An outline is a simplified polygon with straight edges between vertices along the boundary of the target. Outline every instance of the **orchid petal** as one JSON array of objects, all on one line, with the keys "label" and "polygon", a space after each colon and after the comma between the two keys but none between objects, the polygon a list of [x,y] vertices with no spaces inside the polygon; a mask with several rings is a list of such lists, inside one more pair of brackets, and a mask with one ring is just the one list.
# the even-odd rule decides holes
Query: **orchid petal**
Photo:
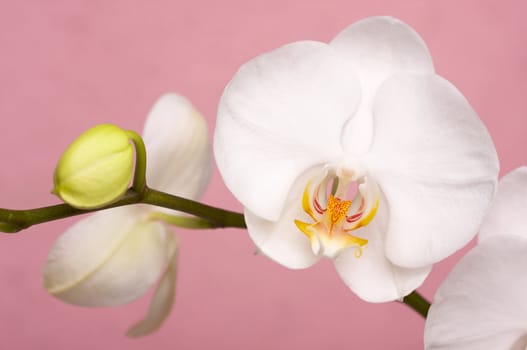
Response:
[{"label": "orchid petal", "polygon": [[141,219],[142,210],[138,207],[123,207],[100,212],[78,222],[67,230],[55,243],[50,252],[44,269],[43,280],[45,289],[60,300],[82,306],[112,306],[128,303],[143,295],[158,279],[168,261],[166,246],[169,233],[163,224]]},{"label": "orchid petal", "polygon": [[278,220],[290,188],[298,175],[314,165],[338,157],[341,153],[340,136],[343,125],[353,113],[360,98],[360,92],[357,80],[348,64],[337,55],[331,47],[324,43],[305,41],[290,44],[257,57],[242,66],[226,88],[220,103],[214,141],[214,148],[217,164],[227,186],[240,202],[253,213],[268,220]]},{"label": "orchid petal", "polygon": [[147,335],[157,330],[163,323],[169,315],[172,309],[174,303],[177,273],[177,260],[178,242],[174,235],[168,235],[169,240],[167,246],[169,259],[169,263],[159,282],[150,304],[146,317],[134,325],[127,331],[127,336],[134,337],[138,337]]},{"label": "orchid petal", "polygon": [[527,345],[527,341],[524,339],[520,339],[514,342],[514,339],[518,337],[518,331],[512,331],[508,332],[505,332],[488,335],[483,335],[476,339],[458,340],[454,343],[443,346],[434,344],[424,349],[431,350],[475,350],[490,349],[525,350]]},{"label": "orchid petal", "polygon": [[431,266],[409,269],[396,266],[386,259],[384,251],[384,235],[388,214],[386,206],[381,201],[375,217],[370,224],[352,232],[355,235],[368,239],[368,243],[362,250],[361,255],[357,256],[356,248],[352,247],[341,252],[334,261],[335,268],[346,285],[358,296],[362,299],[369,302],[385,302],[397,300],[407,295],[421,285],[431,270]]},{"label": "orchid petal", "polygon": [[379,16],[364,19],[353,23],[336,36],[329,44],[347,59],[351,61],[363,87],[369,86],[372,91],[377,89],[382,82],[394,74],[403,71],[410,72],[433,73],[434,69],[430,54],[426,45],[418,33],[405,23],[393,17]]},{"label": "orchid petal", "polygon": [[425,343],[427,349],[524,349],[526,338],[525,317],[527,310],[525,299],[527,292],[527,279],[523,278],[527,261],[527,239],[512,235],[489,237],[469,252],[455,267],[438,290],[427,318],[425,330]]},{"label": "orchid petal", "polygon": [[527,230],[523,228],[527,227],[527,167],[521,167],[505,175],[500,181],[498,185],[498,191],[488,214],[483,222],[478,238],[481,241],[495,235],[499,236],[506,235],[520,235],[527,238]]},{"label": "orchid petal", "polygon": [[354,118],[350,120],[344,132],[343,144],[346,150],[357,154],[361,154],[367,151],[370,145],[373,133],[372,108],[375,95],[381,83],[394,74],[402,72],[434,73],[432,60],[426,45],[419,35],[410,27],[400,20],[390,17],[370,17],[352,24],[335,37],[330,44],[347,60],[352,64],[361,83],[362,91],[362,99]]},{"label": "orchid petal", "polygon": [[150,112],[145,125],[143,136],[147,152],[147,182],[152,188],[187,198],[196,199],[202,194],[210,178],[212,170],[211,152],[206,121],[190,102],[185,98],[172,92],[159,98]]},{"label": "orchid petal", "polygon": [[489,134],[468,103],[457,89],[441,77],[434,75],[400,74],[388,79],[381,88],[376,99],[374,109],[375,137],[370,154],[366,160],[368,169],[386,196],[390,214],[386,237],[386,255],[394,264],[409,268],[429,265],[446,257],[470,241],[477,231],[493,197],[499,168],[496,152]]},{"label": "orchid petal", "polygon": [[245,218],[250,236],[257,248],[257,252],[265,255],[276,262],[286,267],[293,269],[300,269],[309,267],[318,261],[320,257],[314,254],[312,248],[310,240],[299,230],[295,224],[295,219],[308,219],[303,211],[301,206],[304,187],[309,178],[313,175],[313,171],[309,171],[304,174],[295,182],[287,200],[284,211],[281,216],[277,221],[270,221],[263,219],[252,213],[247,208],[245,211]]}]

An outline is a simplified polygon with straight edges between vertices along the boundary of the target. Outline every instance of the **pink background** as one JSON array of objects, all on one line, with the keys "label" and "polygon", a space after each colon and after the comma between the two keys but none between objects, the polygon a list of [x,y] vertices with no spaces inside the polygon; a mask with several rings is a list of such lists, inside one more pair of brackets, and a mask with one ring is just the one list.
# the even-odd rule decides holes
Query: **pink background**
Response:
[{"label": "pink background", "polygon": [[[212,131],[219,94],[240,64],[260,53],[295,40],[308,39],[327,41],[349,24],[368,15],[395,15],[413,26],[428,43],[438,72],[454,83],[465,94],[490,130],[501,158],[502,174],[527,162],[527,38],[526,6],[524,1],[349,1],[270,0],[257,2],[229,0],[217,1],[94,1],[4,1],[0,2],[0,105],[1,135],[0,207],[27,208],[58,203],[50,194],[53,168],[63,148],[82,131],[98,123],[111,122],[130,129],[142,130],[144,118],[154,100],[163,92],[174,91],[187,95],[207,117]],[[0,349],[297,349],[422,349],[423,320],[406,306],[395,303],[377,305],[361,302],[342,284],[328,260],[306,271],[291,271],[253,254],[253,246],[243,230],[179,231],[182,242],[177,304],[166,325],[155,335],[134,341],[123,336],[125,329],[145,312],[149,296],[132,304],[112,309],[86,309],[60,303],[41,289],[41,269],[53,240],[77,218],[37,226],[14,236],[0,235]],[[203,201],[235,210],[241,210],[216,173]],[[437,265],[420,291],[430,298],[461,253]]]}]

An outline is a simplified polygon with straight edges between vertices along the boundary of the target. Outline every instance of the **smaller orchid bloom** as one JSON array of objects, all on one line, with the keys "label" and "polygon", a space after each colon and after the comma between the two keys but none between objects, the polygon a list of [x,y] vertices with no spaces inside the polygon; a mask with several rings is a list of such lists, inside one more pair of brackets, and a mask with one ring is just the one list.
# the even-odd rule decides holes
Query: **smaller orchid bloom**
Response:
[{"label": "smaller orchid bloom", "polygon": [[[169,314],[174,300],[177,265],[178,241],[167,225],[158,220],[167,214],[177,214],[177,212],[146,205],[134,205],[101,211],[73,225],[56,241],[50,252],[44,268],[43,285],[48,292],[62,301],[76,305],[93,307],[114,306],[129,303],[146,293],[152,285],[159,281],[146,317],[128,330],[128,336],[142,336],[157,330]],[[147,153],[147,182],[150,187],[187,198],[196,199],[205,189],[211,174],[211,153],[206,122],[187,99],[175,94],[166,94],[155,103],[147,119],[143,135]]]},{"label": "smaller orchid bloom", "polygon": [[505,176],[499,184],[498,193],[480,232],[477,245],[463,257],[450,273],[437,291],[426,322],[425,331],[425,349],[474,350],[499,350],[503,349],[520,350],[527,349],[527,280],[524,269],[527,265],[527,167],[521,167]]},{"label": "smaller orchid bloom", "polygon": [[486,129],[462,94],[450,83],[435,73],[428,49],[417,33],[405,23],[391,17],[371,17],[352,24],[330,42],[302,41],[289,44],[256,57],[242,66],[227,86],[220,101],[214,140],[214,151],[219,169],[227,186],[244,207],[249,234],[260,252],[290,269],[308,268],[322,257],[332,258],[341,278],[362,299],[374,302],[390,301],[402,298],[420,285],[430,271],[432,264],[448,256],[470,241],[477,231],[495,190],[499,166],[494,146]]}]

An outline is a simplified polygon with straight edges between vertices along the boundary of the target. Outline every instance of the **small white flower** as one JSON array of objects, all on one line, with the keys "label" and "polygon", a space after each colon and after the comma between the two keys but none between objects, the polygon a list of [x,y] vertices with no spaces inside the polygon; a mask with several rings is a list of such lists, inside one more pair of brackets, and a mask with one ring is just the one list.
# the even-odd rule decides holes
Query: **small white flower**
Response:
[{"label": "small white flower", "polygon": [[[45,289],[60,300],[82,306],[111,306],[129,303],[142,295],[159,279],[147,316],[128,331],[129,336],[140,336],[155,331],[169,315],[174,300],[178,243],[168,226],[154,219],[155,207],[144,205],[136,205],[111,209],[97,213],[80,221],[67,230],[53,245],[44,269],[43,280]],[[211,155],[206,122],[187,99],[175,94],[166,94],[156,102],[147,119],[143,136],[147,152],[147,183],[152,188],[193,199],[200,196],[208,182],[211,172]]]},{"label": "small white flower", "polygon": [[425,344],[427,349],[472,350],[498,350],[502,349],[523,350],[527,348],[527,278],[524,270],[527,265],[527,167],[522,167],[506,175],[500,182],[497,195],[488,216],[485,220],[478,238],[478,244],[457,264],[437,291],[426,322],[425,333]]},{"label": "small white flower", "polygon": [[420,285],[431,269],[431,265],[458,250],[474,236],[493,195],[499,166],[494,146],[484,126],[463,96],[452,84],[435,74],[427,47],[417,33],[397,19],[386,17],[371,17],[351,25],[328,44],[314,41],[295,42],[259,56],[242,66],[226,88],[220,102],[214,144],[218,166],[227,186],[244,206],[249,233],[260,252],[288,268],[307,268],[324,256],[334,259],[336,269],[346,284],[363,299],[376,302],[399,299]]}]

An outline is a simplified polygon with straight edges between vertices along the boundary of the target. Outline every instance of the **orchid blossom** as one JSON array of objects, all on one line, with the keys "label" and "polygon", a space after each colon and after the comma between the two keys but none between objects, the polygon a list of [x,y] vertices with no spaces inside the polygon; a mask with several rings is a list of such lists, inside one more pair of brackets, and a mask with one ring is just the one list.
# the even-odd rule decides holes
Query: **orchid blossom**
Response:
[{"label": "orchid blossom", "polygon": [[[170,228],[159,219],[178,212],[146,205],[136,205],[111,209],[97,213],[73,225],[56,241],[49,254],[44,270],[43,278],[45,289],[54,296],[65,302],[82,306],[113,306],[128,303],[143,295],[159,279],[147,316],[128,331],[128,336],[140,336],[155,331],[169,315],[174,300],[177,265],[178,243]],[[153,188],[192,199],[199,197],[208,182],[211,172],[211,153],[206,122],[186,98],[173,94],[166,94],[156,102],[147,119],[143,136],[148,155],[147,170],[147,182]]]},{"label": "orchid blossom", "polygon": [[242,66],[227,86],[220,101],[214,143],[214,151],[219,169],[228,188],[243,205],[249,234],[260,252],[290,269],[308,268],[324,256],[333,259],[338,273],[345,283],[362,299],[374,302],[392,301],[407,295],[422,283],[430,271],[432,264],[448,256],[470,241],[477,231],[494,193],[499,166],[493,143],[485,127],[464,97],[453,85],[435,73],[427,47],[415,31],[399,20],[387,17],[371,17],[353,24],[338,35],[329,44],[313,41],[295,42],[258,56]]},{"label": "orchid blossom", "polygon": [[485,220],[478,237],[478,244],[457,264],[437,291],[426,322],[425,333],[425,344],[427,349],[475,350],[490,349],[494,350],[501,349],[523,350],[527,348],[527,279],[524,274],[527,264],[527,167],[522,167],[505,176],[500,182],[497,195],[489,214]]}]

